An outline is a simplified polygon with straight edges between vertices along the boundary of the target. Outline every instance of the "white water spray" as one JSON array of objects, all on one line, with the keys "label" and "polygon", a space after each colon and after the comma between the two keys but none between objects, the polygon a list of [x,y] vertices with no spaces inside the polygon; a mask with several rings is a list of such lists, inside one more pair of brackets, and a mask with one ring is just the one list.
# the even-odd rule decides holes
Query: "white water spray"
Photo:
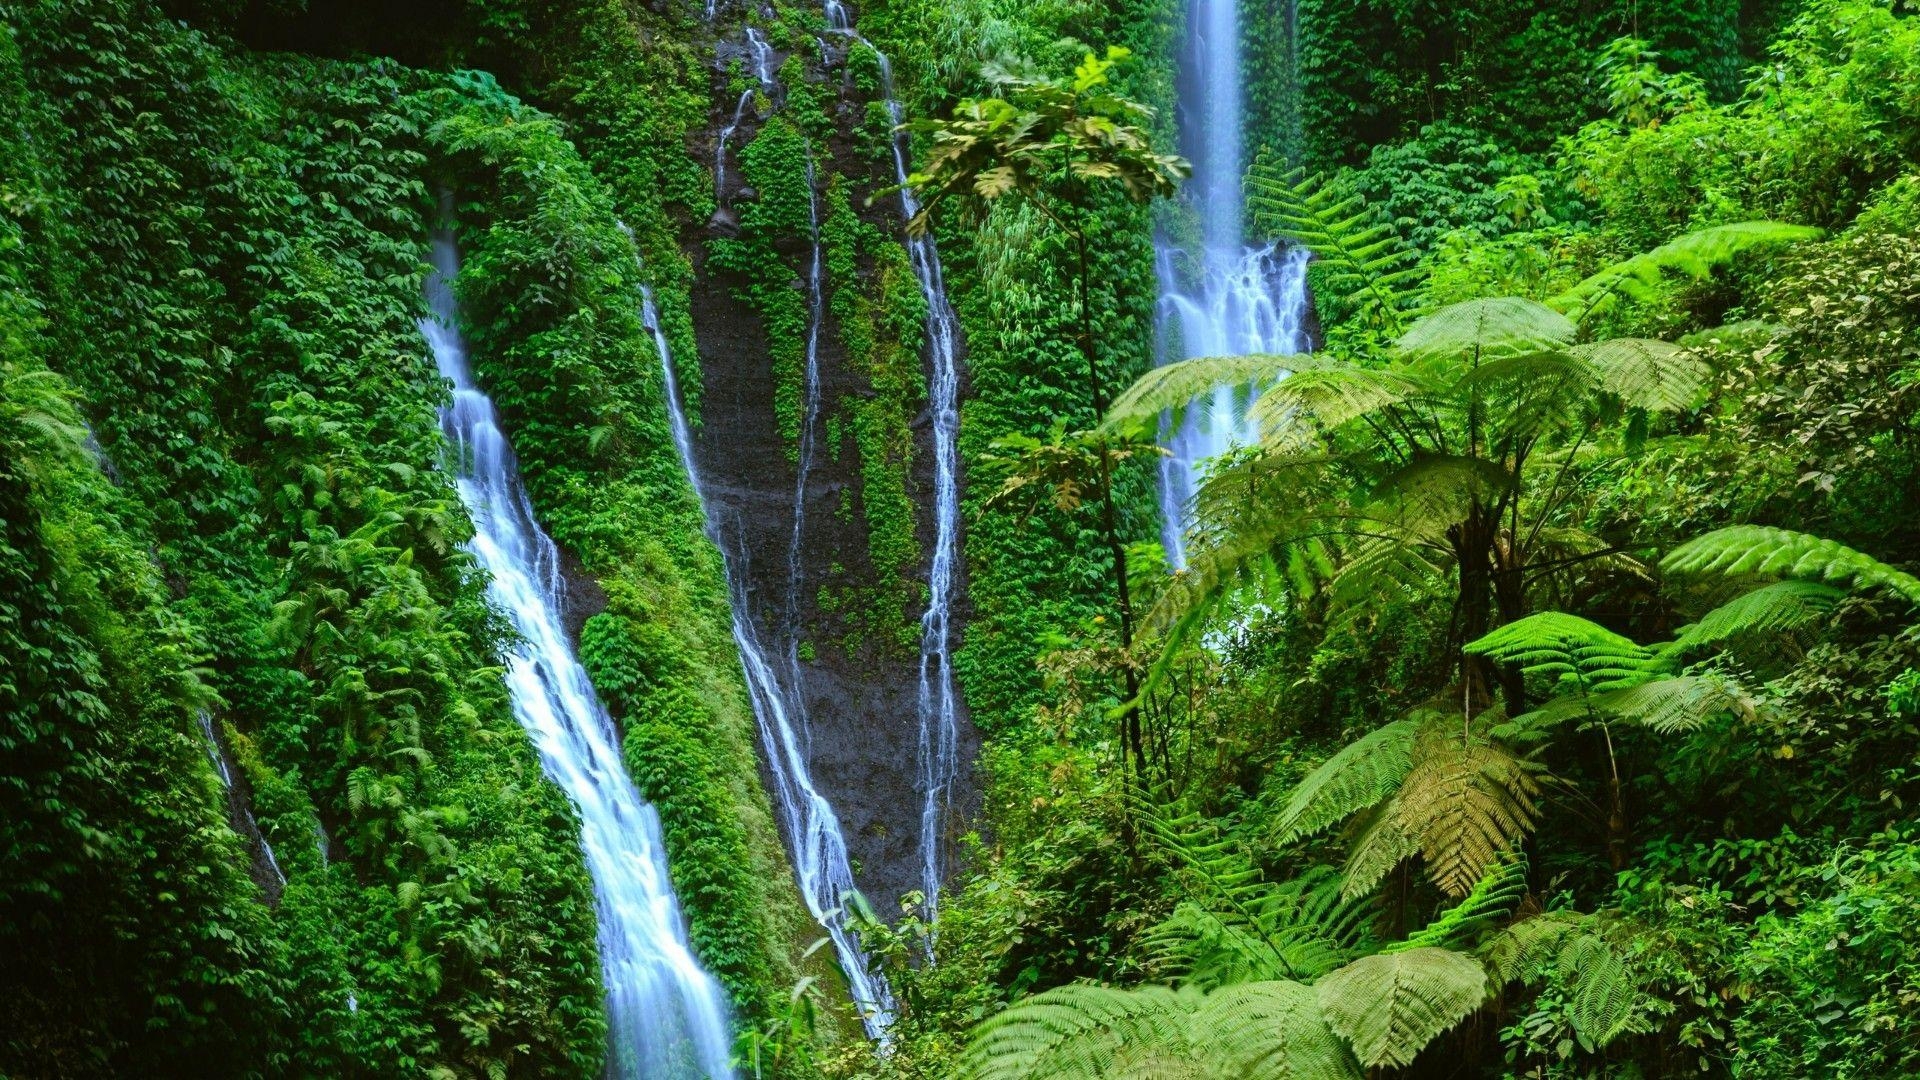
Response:
[{"label": "white water spray", "polygon": [[509,654],[507,676],[514,712],[538,749],[545,772],[571,799],[581,818],[581,843],[594,884],[600,954],[609,1026],[608,1076],[626,1080],[676,1080],[733,1078],[726,1002],[720,987],[695,959],[670,881],[658,813],[640,795],[625,771],[613,726],[564,634],[560,616],[564,591],[557,547],[538,525],[520,480],[517,463],[489,400],[473,381],[450,287],[458,265],[452,236],[443,230],[433,240],[434,272],[427,285],[433,316],[420,321],[441,374],[453,383],[453,402],[442,412],[442,429],[459,456],[456,485],[476,529],[470,548],[489,576],[489,598],[511,618],[519,637]]},{"label": "white water spray", "polygon": [[[1183,280],[1181,253],[1164,234],[1155,241],[1160,297],[1157,312],[1160,361],[1255,353],[1291,354],[1306,349],[1306,249],[1245,243],[1241,184],[1243,127],[1237,0],[1192,0],[1186,50],[1180,58],[1182,140],[1194,162],[1194,181],[1187,190],[1201,227],[1201,249],[1195,270]],[[1185,534],[1197,481],[1206,460],[1258,437],[1246,414],[1257,387],[1221,387],[1186,411],[1180,424],[1164,426],[1162,440],[1172,454],[1162,461],[1159,489],[1164,545],[1170,567],[1181,570],[1186,564]]]}]

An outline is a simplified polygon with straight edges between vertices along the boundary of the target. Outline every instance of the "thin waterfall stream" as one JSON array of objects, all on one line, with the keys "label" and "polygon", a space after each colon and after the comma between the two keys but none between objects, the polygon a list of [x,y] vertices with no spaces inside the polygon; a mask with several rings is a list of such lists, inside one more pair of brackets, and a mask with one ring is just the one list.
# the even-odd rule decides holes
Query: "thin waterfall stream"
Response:
[{"label": "thin waterfall stream", "polygon": [[507,677],[514,713],[533,740],[547,776],[567,794],[581,817],[581,844],[594,885],[602,975],[606,987],[609,1043],[607,1075],[622,1080],[721,1080],[733,1077],[728,1009],[723,990],[694,957],[670,879],[659,815],[641,796],[625,770],[612,720],[599,701],[561,625],[564,590],[558,549],[538,524],[491,401],[474,382],[451,288],[459,264],[452,234],[443,228],[432,239],[433,272],[426,287],[433,315],[419,322],[442,375],[453,383],[452,401],[442,412],[442,428],[459,457],[455,485],[476,529],[469,548],[489,576],[488,598],[509,616],[518,635],[508,654]]},{"label": "thin waterfall stream", "polygon": [[[748,545],[740,522],[726,519],[723,507],[708,498],[696,460],[668,343],[660,330],[651,293],[643,294],[643,313],[662,357],[674,434],[690,481],[701,501],[709,537],[722,554],[729,590],[733,634],[765,753],[764,757],[803,902],[833,942],[853,1002],[870,1037],[884,1041],[896,1008],[890,986],[873,969],[852,928],[854,898],[858,895],[841,820],[812,779],[809,763],[811,737],[800,648],[807,507],[820,421],[821,392],[820,345],[826,317],[825,266],[813,145],[805,143],[810,249],[805,284],[808,297],[802,404],[784,592],[770,646],[755,623],[750,598]],[[747,28],[748,43],[762,88],[776,104],[781,96],[770,54],[757,30]],[[732,125],[723,134],[719,161],[724,168],[725,138],[732,136]]]},{"label": "thin waterfall stream", "polygon": [[[905,237],[911,264],[927,308],[925,329],[931,365],[928,398],[931,415],[934,468],[935,543],[929,570],[929,601],[922,619],[918,697],[918,773],[923,798],[921,836],[924,919],[936,925],[939,895],[945,872],[945,823],[959,769],[959,703],[952,670],[952,601],[956,590],[959,541],[959,472],[957,456],[959,370],[957,318],[947,296],[941,261],[931,234]],[[910,221],[920,210],[910,185],[907,149],[900,128],[904,113],[896,95],[890,58],[857,33],[841,0],[824,0],[828,31],[842,34],[872,50],[877,59],[883,97],[893,128],[890,142],[903,219]]]},{"label": "thin waterfall stream", "polygon": [[[1179,126],[1182,147],[1195,166],[1186,196],[1200,222],[1200,252],[1185,252],[1165,232],[1156,237],[1156,268],[1160,294],[1156,315],[1159,363],[1206,356],[1298,353],[1308,348],[1306,270],[1310,255],[1304,248],[1246,243],[1242,186],[1244,125],[1238,0],[1191,0],[1185,48],[1179,57]],[[1159,485],[1163,543],[1170,568],[1184,569],[1193,496],[1209,459],[1258,437],[1247,411],[1259,388],[1224,386],[1186,410],[1179,422],[1163,424],[1162,441],[1171,454],[1162,460]]]}]

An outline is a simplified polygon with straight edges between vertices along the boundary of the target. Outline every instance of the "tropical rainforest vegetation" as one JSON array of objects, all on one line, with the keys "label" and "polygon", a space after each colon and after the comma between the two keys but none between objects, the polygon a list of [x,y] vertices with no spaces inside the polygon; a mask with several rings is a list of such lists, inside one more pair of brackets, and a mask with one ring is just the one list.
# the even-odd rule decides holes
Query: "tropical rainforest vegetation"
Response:
[{"label": "tropical rainforest vegetation", "polygon": [[[527,643],[476,554],[492,509],[475,499],[426,291],[447,273],[474,376],[512,446],[526,507],[562,555],[539,569],[629,780],[658,815],[661,911],[722,994],[737,1076],[813,1079],[1920,1077],[1920,243],[1920,10],[1907,0],[1600,0],[1453,4],[1200,0],[773,0],[0,0],[0,1076],[716,1076],[711,1068],[637,1072],[622,1045],[623,979],[565,764],[524,701]],[[1296,351],[1198,353],[1177,335],[1172,292],[1200,278],[1206,171],[1194,57],[1206,10],[1234,27],[1232,83],[1239,240],[1303,256]],[[1226,400],[1243,434],[1169,501],[1172,435]],[[960,702],[944,781],[928,725],[946,673]],[[956,566],[943,577],[940,468],[958,471]],[[942,396],[938,337],[952,326],[962,375]],[[820,898],[835,864],[862,890]]]}]

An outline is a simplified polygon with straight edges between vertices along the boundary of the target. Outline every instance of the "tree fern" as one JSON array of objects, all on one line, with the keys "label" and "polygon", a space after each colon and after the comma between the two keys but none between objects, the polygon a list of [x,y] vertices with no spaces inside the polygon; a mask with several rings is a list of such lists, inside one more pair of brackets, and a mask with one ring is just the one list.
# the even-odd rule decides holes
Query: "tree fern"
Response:
[{"label": "tree fern", "polygon": [[960,1074],[975,1080],[1014,1080],[1113,1076],[1112,1063],[1124,1046],[1146,1047],[1164,1056],[1168,1077],[1203,1076],[1196,1061],[1183,1065],[1180,1058],[1189,1051],[1189,1013],[1198,1005],[1201,994],[1158,986],[1123,989],[1078,982],[1049,990],[1012,1006],[979,1025],[962,1059]]},{"label": "tree fern", "polygon": [[1759,710],[1757,700],[1736,680],[1723,675],[1701,674],[1697,675],[1678,675],[1655,679],[1598,696],[1593,701],[1594,710],[1602,716],[1634,722],[1664,735],[1695,729],[1714,716],[1731,712],[1751,720]]},{"label": "tree fern", "polygon": [[1271,978],[1310,979],[1352,958],[1362,945],[1368,913],[1362,905],[1345,902],[1331,871],[1311,871],[1284,883],[1268,882],[1239,845],[1221,836],[1213,822],[1195,813],[1173,819],[1157,808],[1142,804],[1135,808],[1136,819],[1154,849],[1176,866],[1191,899],[1147,934],[1146,947],[1163,973],[1207,986]]},{"label": "tree fern", "polygon": [[1672,574],[1761,575],[1829,583],[1855,589],[1884,589],[1920,605],[1920,579],[1840,543],[1799,532],[1764,526],[1744,525],[1720,529],[1678,546],[1662,560],[1661,567]]},{"label": "tree fern", "polygon": [[1533,762],[1481,737],[1433,731],[1420,741],[1414,764],[1387,810],[1401,831],[1416,840],[1429,878],[1447,895],[1465,896],[1499,859],[1507,856],[1537,821],[1541,769]]},{"label": "tree fern", "polygon": [[1673,270],[1704,279],[1715,267],[1725,265],[1742,252],[1761,246],[1815,239],[1823,234],[1820,229],[1768,221],[1751,221],[1709,227],[1688,233],[1652,250],[1607,267],[1547,301],[1552,308],[1575,314],[1582,321],[1615,303],[1620,295],[1636,299],[1651,299],[1666,270]]},{"label": "tree fern", "polygon": [[1588,1051],[1598,1050],[1636,1026],[1640,996],[1638,983],[1626,961],[1600,931],[1594,917],[1568,912],[1550,912],[1516,923],[1489,942],[1481,954],[1499,982],[1532,983],[1555,977],[1569,990],[1570,1019],[1577,1038]]},{"label": "tree fern", "polygon": [[1363,1074],[1348,1045],[1328,1026],[1316,990],[1293,982],[1267,981],[1232,987],[1208,995],[1196,1016],[1195,1032],[1209,1036],[1213,1042],[1211,1055],[1221,1068],[1220,1077],[1243,1077],[1249,1080],[1358,1080]]},{"label": "tree fern", "polygon": [[1246,983],[1212,993],[1159,986],[1121,989],[1082,983],[1055,988],[1018,1003],[979,1025],[961,1059],[958,1075],[969,1080],[1078,1080],[1082,1078],[1161,1080],[1263,1080],[1280,1076],[1300,1080],[1362,1080],[1358,1065],[1321,1014],[1318,994],[1304,985],[1284,981]]},{"label": "tree fern", "polygon": [[1327,975],[1315,984],[1321,1008],[1331,1029],[1347,1038],[1360,1062],[1367,1067],[1407,1066],[1432,1039],[1452,1028],[1482,1004],[1488,993],[1486,970],[1474,959],[1445,949],[1426,947],[1365,957]]},{"label": "tree fern", "polygon": [[1294,451],[1310,447],[1315,436],[1425,393],[1428,387],[1405,372],[1354,366],[1301,368],[1268,389],[1253,404],[1249,415],[1259,426],[1262,444],[1273,450]]},{"label": "tree fern", "polygon": [[1554,675],[1563,689],[1600,693],[1644,681],[1660,664],[1655,651],[1583,618],[1559,611],[1540,612],[1506,624],[1464,647],[1469,654],[1485,656],[1499,663],[1517,665],[1526,674]]},{"label": "tree fern", "polygon": [[1321,265],[1315,283],[1320,295],[1343,312],[1356,312],[1375,326],[1397,326],[1421,272],[1415,250],[1400,237],[1390,222],[1359,195],[1339,196],[1321,176],[1307,174],[1304,169],[1281,169],[1262,159],[1250,169],[1247,179],[1249,209],[1258,228],[1293,240],[1312,251]]},{"label": "tree fern", "polygon": [[1284,355],[1256,354],[1242,356],[1202,357],[1166,363],[1145,373],[1112,403],[1102,425],[1111,428],[1157,423],[1163,411],[1181,409],[1220,385],[1264,385],[1295,372],[1323,367],[1346,368],[1346,364],[1305,354]]}]

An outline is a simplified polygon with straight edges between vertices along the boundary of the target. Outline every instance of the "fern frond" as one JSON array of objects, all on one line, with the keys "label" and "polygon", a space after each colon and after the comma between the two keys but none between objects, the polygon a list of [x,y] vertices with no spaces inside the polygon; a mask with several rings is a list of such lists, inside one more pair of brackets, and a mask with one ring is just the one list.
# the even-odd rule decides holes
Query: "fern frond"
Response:
[{"label": "fern frond", "polygon": [[1747,719],[1755,717],[1758,707],[1754,698],[1737,681],[1719,675],[1679,675],[1656,679],[1599,696],[1594,702],[1597,709],[1604,714],[1635,722],[1663,735],[1693,730],[1720,713],[1733,712]]},{"label": "fern frond", "polygon": [[1541,792],[1540,766],[1493,743],[1435,732],[1422,739],[1415,753],[1415,762],[1387,810],[1403,834],[1417,839],[1429,878],[1447,895],[1463,896],[1533,828],[1538,816],[1536,801]]},{"label": "fern frond", "polygon": [[1247,176],[1248,206],[1256,226],[1271,234],[1282,235],[1308,248],[1317,257],[1316,288],[1322,297],[1332,299],[1339,310],[1360,313],[1376,326],[1397,326],[1422,273],[1415,250],[1401,238],[1387,217],[1359,196],[1338,196],[1325,179],[1299,168],[1285,169],[1263,159],[1252,166]]},{"label": "fern frond", "polygon": [[1207,995],[1195,1016],[1195,1033],[1204,1033],[1213,1043],[1211,1056],[1220,1068],[1219,1077],[1263,1080],[1361,1080],[1362,1070],[1345,1042],[1330,1027],[1322,1011],[1317,990],[1294,982],[1268,981],[1233,986]]},{"label": "fern frond", "polygon": [[[1152,985],[1130,990],[1078,982],[1048,990],[1009,1007],[978,1026],[962,1059],[960,1074],[978,1080],[1039,1080],[1053,1078],[1111,1076],[1110,1065],[1125,1047],[1147,1048],[1165,1055],[1169,1065],[1178,1066],[1180,1055],[1189,1053],[1188,1014],[1198,1002],[1199,993]],[[1170,1072],[1168,1076],[1202,1076],[1198,1071]]]},{"label": "fern frond", "polygon": [[1547,301],[1548,305],[1562,312],[1577,312],[1582,321],[1616,302],[1619,295],[1642,300],[1652,296],[1665,271],[1671,269],[1699,279],[1744,251],[1767,245],[1815,239],[1824,234],[1820,229],[1768,221],[1751,221],[1709,227],[1688,233],[1652,250],[1607,267]]},{"label": "fern frond", "polygon": [[1278,842],[1287,843],[1320,833],[1359,811],[1377,805],[1393,795],[1411,767],[1411,752],[1419,725],[1414,719],[1403,719],[1385,725],[1348,744],[1300,782],[1277,820]]},{"label": "fern frond", "polygon": [[1674,643],[1682,649],[1719,644],[1735,637],[1789,633],[1802,629],[1826,617],[1846,595],[1845,591],[1820,581],[1788,579],[1754,589],[1712,610],[1698,621],[1680,629]]},{"label": "fern frond", "polygon": [[1533,614],[1498,628],[1463,648],[1468,654],[1485,656],[1499,663],[1517,665],[1526,673],[1556,675],[1563,685],[1600,693],[1643,681],[1659,664],[1656,652],[1588,620],[1564,612],[1550,611]]},{"label": "fern frond", "polygon": [[1406,463],[1378,481],[1371,494],[1375,504],[1370,513],[1395,526],[1420,536],[1443,540],[1446,530],[1466,518],[1475,505],[1483,505],[1514,485],[1514,476],[1501,463],[1481,456],[1426,452],[1416,452]]},{"label": "fern frond", "polygon": [[1402,372],[1350,366],[1300,370],[1267,389],[1255,402],[1249,413],[1261,432],[1262,442],[1272,449],[1291,452],[1310,444],[1319,433],[1332,431],[1353,420],[1404,402],[1428,390],[1422,383]]},{"label": "fern frond", "polygon": [[1512,925],[1491,941],[1481,955],[1499,983],[1533,983],[1556,975],[1565,980],[1571,991],[1570,1017],[1577,1036],[1589,1051],[1599,1049],[1634,1027],[1639,988],[1632,971],[1609,941],[1598,931],[1593,917],[1571,912],[1548,912]]},{"label": "fern frond", "polygon": [[1536,302],[1518,297],[1499,297],[1465,301],[1444,307],[1416,321],[1396,343],[1402,357],[1411,362],[1476,360],[1481,363],[1504,358],[1558,350],[1572,344],[1576,333],[1574,325],[1558,312]]},{"label": "fern frond", "polygon": [[1143,935],[1141,946],[1151,970],[1161,977],[1206,989],[1259,980],[1290,977],[1296,975],[1279,949],[1255,930],[1191,901],[1178,905],[1170,915]]},{"label": "fern frond", "polygon": [[1359,1066],[1321,1015],[1318,992],[1298,983],[1276,980],[1242,984],[1211,993],[1157,986],[1122,989],[1082,983],[1055,988],[1018,1003],[977,1026],[956,1072],[967,1080],[1211,1080],[1283,1077],[1305,1080],[1362,1080]]},{"label": "fern frond", "polygon": [[1342,895],[1344,899],[1355,900],[1369,895],[1384,878],[1403,862],[1420,853],[1419,837],[1408,830],[1406,821],[1393,813],[1390,804],[1363,815],[1357,836],[1350,849],[1343,871]]},{"label": "fern frond", "polygon": [[1523,853],[1517,853],[1496,863],[1463,899],[1402,941],[1385,946],[1380,952],[1397,952],[1418,948],[1451,946],[1510,916],[1527,894],[1528,861]]},{"label": "fern frond", "polygon": [[1366,1067],[1407,1066],[1431,1040],[1455,1026],[1484,1002],[1488,992],[1485,968],[1471,957],[1444,949],[1428,947],[1365,957],[1320,979],[1314,986],[1329,1027],[1349,1040],[1358,1059]]},{"label": "fern frond", "polygon": [[1329,627],[1345,625],[1350,619],[1384,610],[1393,604],[1414,603],[1440,594],[1452,585],[1448,568],[1429,556],[1432,550],[1416,542],[1404,542],[1399,539],[1378,538],[1366,540],[1357,547],[1352,557],[1339,564],[1327,586]]},{"label": "fern frond", "polygon": [[1719,529],[1678,546],[1661,561],[1662,568],[1673,574],[1766,575],[1805,581],[1819,581],[1854,589],[1886,589],[1915,604],[1920,604],[1920,579],[1840,543],[1799,532],[1764,526],[1743,525]]},{"label": "fern frond", "polygon": [[1147,372],[1113,402],[1101,426],[1111,429],[1156,423],[1165,410],[1180,410],[1220,386],[1258,385],[1263,387],[1294,372],[1346,366],[1341,362],[1306,354],[1285,355],[1256,354],[1240,356],[1202,357],[1166,363]]},{"label": "fern frond", "polygon": [[1626,406],[1656,412],[1675,412],[1695,406],[1702,394],[1708,369],[1690,350],[1656,339],[1618,338],[1573,347],[1571,353],[1592,366],[1602,389],[1617,396]]}]

